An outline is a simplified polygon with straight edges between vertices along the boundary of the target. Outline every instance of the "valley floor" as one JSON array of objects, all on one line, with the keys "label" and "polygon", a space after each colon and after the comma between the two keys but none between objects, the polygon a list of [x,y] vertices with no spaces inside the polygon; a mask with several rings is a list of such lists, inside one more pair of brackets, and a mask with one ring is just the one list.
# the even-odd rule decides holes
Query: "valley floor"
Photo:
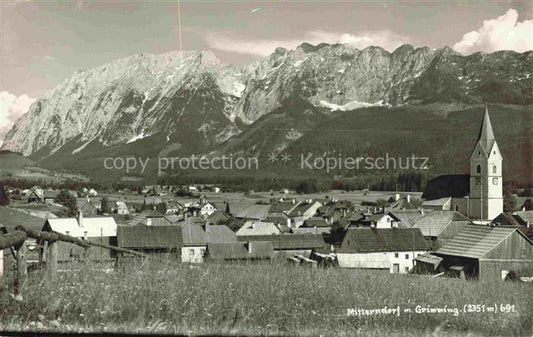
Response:
[{"label": "valley floor", "polygon": [[[22,290],[23,300],[15,301],[10,295],[9,275],[4,279],[6,285],[0,295],[0,331],[103,332],[237,335],[346,336],[358,335],[379,336],[404,336],[421,335],[444,336],[516,336],[531,335],[533,318],[531,284],[504,282],[492,283],[434,278],[416,275],[403,275],[333,268],[322,269],[288,266],[279,261],[251,264],[213,264],[193,265],[181,264],[173,260],[152,258],[143,263],[131,261],[122,270],[105,272],[92,265],[84,265],[58,273],[56,282],[41,278],[39,271],[32,272]],[[400,307],[400,314],[378,314],[367,316],[348,316],[348,309],[379,309]],[[417,313],[420,308],[450,308],[446,313]],[[463,312],[467,305],[482,305],[485,312]],[[485,308],[497,305],[497,313],[488,312]],[[507,305],[515,306],[506,313],[499,310]]]}]

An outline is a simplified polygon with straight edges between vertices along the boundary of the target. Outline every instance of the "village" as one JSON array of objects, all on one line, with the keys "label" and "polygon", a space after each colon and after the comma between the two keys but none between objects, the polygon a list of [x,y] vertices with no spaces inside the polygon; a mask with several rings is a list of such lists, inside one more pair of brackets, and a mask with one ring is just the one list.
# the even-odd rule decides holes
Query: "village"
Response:
[{"label": "village", "polygon": [[[467,279],[494,280],[516,279],[531,282],[533,254],[533,212],[530,199],[524,198],[517,211],[504,213],[501,183],[501,160],[487,110],[471,157],[472,174],[469,191],[464,186],[454,187],[454,179],[464,183],[463,177],[438,177],[429,182],[424,193],[358,191],[354,192],[334,191],[328,195],[299,195],[286,189],[279,191],[239,193],[225,193],[221,187],[213,185],[165,186],[145,186],[138,192],[124,190],[107,193],[85,188],[79,191],[44,189],[38,186],[23,190],[6,188],[13,201],[9,206],[10,212],[19,212],[21,218],[2,216],[4,235],[18,225],[29,226],[33,230],[54,233],[151,255],[165,255],[184,263],[276,260],[297,265],[377,270],[398,274],[419,274]],[[107,269],[115,266],[125,255],[111,249],[100,248],[87,254],[83,248],[59,241],[55,258],[60,270],[72,262],[92,261]],[[34,256],[28,260],[46,265],[47,257],[42,242],[28,240],[26,244]],[[16,268],[15,255],[5,248],[0,261],[0,275]],[[70,217],[58,217],[50,210],[65,208],[65,200],[71,200]]]}]

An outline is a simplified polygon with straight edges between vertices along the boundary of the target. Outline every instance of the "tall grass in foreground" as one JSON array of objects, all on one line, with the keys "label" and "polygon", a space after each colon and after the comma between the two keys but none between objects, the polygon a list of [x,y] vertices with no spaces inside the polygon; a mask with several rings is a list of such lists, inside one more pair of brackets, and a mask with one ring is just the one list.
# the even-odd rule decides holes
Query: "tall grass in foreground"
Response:
[{"label": "tall grass in foreground", "polygon": [[[515,283],[489,283],[408,275],[392,275],[334,268],[328,269],[311,269],[284,265],[276,262],[256,264],[208,264],[192,266],[163,259],[151,259],[143,264],[131,262],[121,269],[107,274],[93,265],[79,265],[58,275],[56,282],[52,283],[40,278],[38,273],[31,275],[23,290],[23,302],[14,301],[6,291],[0,294],[0,330],[92,331],[139,332],[201,334],[269,334],[310,335],[353,335],[357,333],[376,336],[397,335],[481,335],[531,335],[533,318],[533,294],[531,285]],[[461,313],[456,318],[451,314],[411,314],[350,317],[346,315],[347,309],[356,307],[367,309],[397,306],[414,309],[416,305],[439,307],[447,306],[462,309],[465,304],[489,304],[515,304],[517,313]]]}]

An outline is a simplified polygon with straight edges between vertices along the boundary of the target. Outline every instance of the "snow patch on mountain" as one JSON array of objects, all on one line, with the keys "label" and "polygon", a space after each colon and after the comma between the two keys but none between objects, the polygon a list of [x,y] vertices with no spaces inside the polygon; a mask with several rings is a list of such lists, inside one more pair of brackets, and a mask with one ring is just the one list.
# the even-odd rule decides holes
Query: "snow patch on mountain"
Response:
[{"label": "snow patch on mountain", "polygon": [[383,100],[373,103],[354,101],[349,102],[343,105],[340,105],[333,103],[328,102],[324,100],[321,100],[318,105],[329,109],[332,111],[347,111],[361,108],[379,106],[384,106],[383,104]]},{"label": "snow patch on mountain", "polygon": [[77,153],[78,153],[84,149],[85,149],[86,146],[94,140],[92,139],[90,139],[90,140],[86,142],[79,147],[72,151],[72,155],[76,154]]},{"label": "snow patch on mountain", "polygon": [[126,143],[127,144],[135,142],[135,141],[140,140],[148,136],[147,134],[146,136],[143,130],[141,133],[129,139]]}]

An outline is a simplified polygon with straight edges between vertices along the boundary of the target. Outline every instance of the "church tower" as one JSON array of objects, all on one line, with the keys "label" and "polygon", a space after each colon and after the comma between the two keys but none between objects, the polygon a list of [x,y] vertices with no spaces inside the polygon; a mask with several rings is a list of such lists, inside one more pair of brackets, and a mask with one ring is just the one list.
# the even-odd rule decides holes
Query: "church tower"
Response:
[{"label": "church tower", "polygon": [[503,202],[502,157],[494,136],[488,112],[487,106],[486,108],[477,142],[472,152],[470,159],[470,194],[469,217],[473,219],[482,220],[492,220],[503,212]]}]

